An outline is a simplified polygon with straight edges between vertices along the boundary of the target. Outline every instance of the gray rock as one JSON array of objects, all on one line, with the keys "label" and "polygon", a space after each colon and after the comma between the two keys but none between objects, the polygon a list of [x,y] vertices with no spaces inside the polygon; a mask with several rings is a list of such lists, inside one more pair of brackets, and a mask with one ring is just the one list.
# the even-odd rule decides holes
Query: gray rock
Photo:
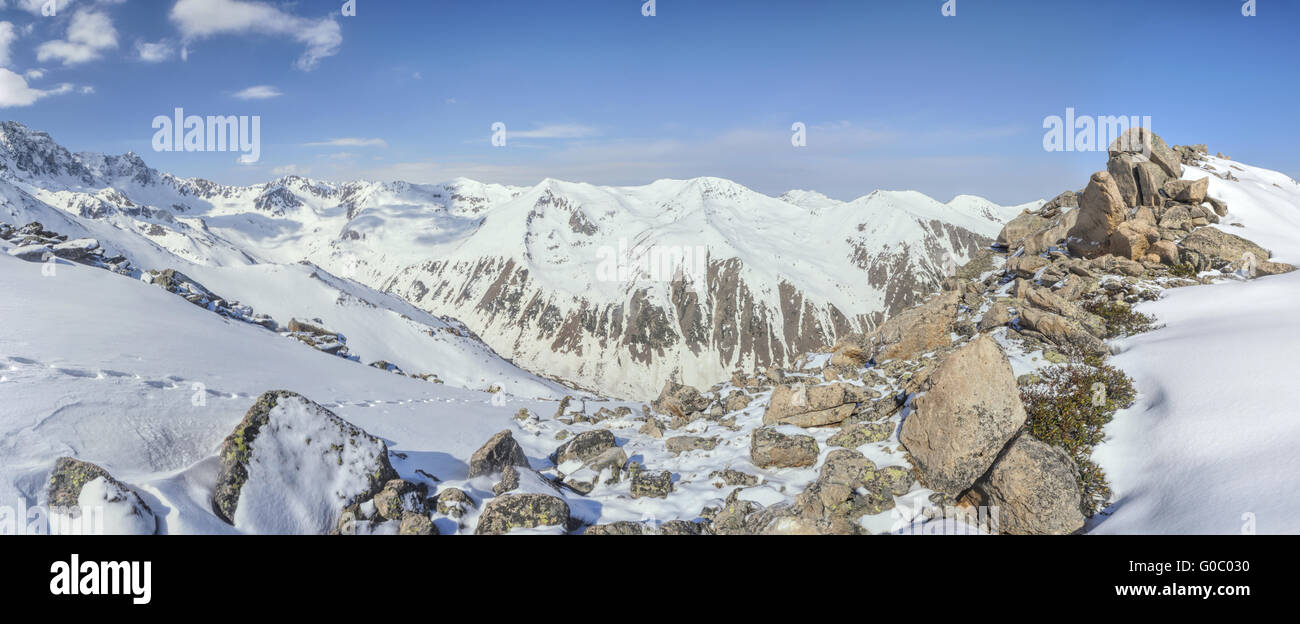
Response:
[{"label": "gray rock", "polygon": [[863,423],[842,426],[840,431],[827,440],[827,445],[839,447],[855,448],[865,444],[882,442],[889,439],[894,431],[894,424],[887,422]]},{"label": "gray rock", "polygon": [[668,471],[653,472],[642,470],[637,470],[632,472],[630,491],[632,498],[652,497],[657,498],[666,498],[673,490],[672,473]]},{"label": "gray rock", "polygon": [[[56,462],[47,485],[47,504],[53,514],[84,522],[70,526],[70,532],[83,534],[101,529],[108,533],[154,534],[157,529],[157,520],[152,510],[136,492],[115,478],[100,466],[68,457],[61,457]],[[83,491],[90,484],[96,484],[93,489],[104,496],[94,495],[93,510],[83,510],[81,506]],[[57,525],[58,520],[51,518],[52,524]],[[93,514],[83,517],[83,512]]]},{"label": "gray rock", "polygon": [[400,520],[399,535],[438,535],[439,532],[426,513],[404,512]]},{"label": "gray rock", "polygon": [[377,513],[386,520],[401,520],[404,513],[410,512],[421,513],[427,513],[427,507],[425,501],[427,491],[424,487],[402,479],[395,479],[387,482],[381,491],[374,496],[373,501]]},{"label": "gray rock", "polygon": [[781,468],[813,466],[816,462],[819,454],[819,448],[815,439],[809,435],[787,435],[770,428],[757,428],[751,435],[751,461],[760,468]]},{"label": "gray rock", "polygon": [[554,462],[558,465],[573,461],[585,463],[599,455],[606,450],[616,446],[616,439],[611,431],[603,429],[599,429],[580,433],[560,446],[554,453]]},{"label": "gray rock", "polygon": [[475,535],[496,535],[508,533],[513,530],[552,526],[567,528],[571,520],[569,505],[562,499],[552,495],[516,493],[502,495],[493,499],[486,505],[475,530]]},{"label": "gray rock", "polygon": [[436,509],[438,513],[454,518],[459,518],[469,511],[476,508],[475,502],[462,490],[455,488],[446,488],[439,492],[436,501]]},{"label": "gray rock", "polygon": [[470,457],[468,478],[502,472],[506,466],[519,466],[528,467],[529,463],[524,452],[509,430],[503,430],[494,435],[479,449]]},{"label": "gray rock", "polygon": [[665,441],[665,446],[667,450],[675,455],[685,452],[697,450],[710,451],[717,447],[718,441],[717,437],[711,438],[706,438],[690,436],[676,436]]}]

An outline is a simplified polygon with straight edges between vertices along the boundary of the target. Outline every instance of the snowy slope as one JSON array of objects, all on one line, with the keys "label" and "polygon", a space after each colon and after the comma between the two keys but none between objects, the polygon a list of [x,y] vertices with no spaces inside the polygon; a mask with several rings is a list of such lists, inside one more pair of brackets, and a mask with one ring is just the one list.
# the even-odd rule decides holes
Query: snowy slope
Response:
[{"label": "snowy slope", "polygon": [[[1094,457],[1109,476],[1115,496],[1107,515],[1098,516],[1089,528],[1096,533],[1286,533],[1300,533],[1300,499],[1294,493],[1295,476],[1300,473],[1300,414],[1295,401],[1295,355],[1300,352],[1300,272],[1283,275],[1170,290],[1159,301],[1143,304],[1137,309],[1155,315],[1164,328],[1120,341],[1121,352],[1110,361],[1133,377],[1140,393],[1136,405],[1116,415]],[[1300,185],[1283,174],[1210,157],[1209,162],[1220,173],[1231,172],[1239,181],[1210,177],[1209,195],[1226,201],[1230,211],[1217,228],[1250,239],[1271,250],[1279,262],[1300,262]],[[1184,167],[1184,179],[1200,179],[1210,174],[1203,169]]]}]

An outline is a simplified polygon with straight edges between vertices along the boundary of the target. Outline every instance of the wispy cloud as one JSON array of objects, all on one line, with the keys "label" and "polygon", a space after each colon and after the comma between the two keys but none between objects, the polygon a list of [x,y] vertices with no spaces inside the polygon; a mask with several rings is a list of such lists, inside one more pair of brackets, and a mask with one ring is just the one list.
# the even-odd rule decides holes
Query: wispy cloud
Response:
[{"label": "wispy cloud", "polygon": [[12,22],[4,21],[0,23],[0,66],[9,66],[11,59],[11,47],[13,43],[18,37],[18,33],[16,28]]},{"label": "wispy cloud", "polygon": [[256,85],[244,89],[234,94],[235,98],[243,100],[252,100],[269,99],[281,96],[283,93],[273,86],[269,85]]},{"label": "wispy cloud", "polygon": [[508,137],[513,138],[536,139],[565,139],[586,138],[599,135],[599,131],[594,127],[576,124],[549,124],[540,126],[531,130],[516,130],[508,129]]},{"label": "wispy cloud", "polygon": [[253,34],[287,36],[306,46],[306,49],[294,65],[305,72],[314,69],[322,59],[337,54],[343,40],[341,28],[332,16],[315,19],[302,17],[288,13],[267,3],[248,0],[178,0],[169,13],[170,19],[178,28],[187,42],[222,35],[240,35]]},{"label": "wispy cloud", "polygon": [[382,139],[376,138],[336,138],[317,142],[310,142],[303,145],[310,147],[387,147],[387,142]]}]

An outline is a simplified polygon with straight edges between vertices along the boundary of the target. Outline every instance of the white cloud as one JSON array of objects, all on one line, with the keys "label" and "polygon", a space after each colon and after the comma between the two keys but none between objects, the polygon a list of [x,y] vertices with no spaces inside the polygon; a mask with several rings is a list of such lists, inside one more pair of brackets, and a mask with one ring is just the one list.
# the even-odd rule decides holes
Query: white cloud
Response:
[{"label": "white cloud", "polygon": [[25,72],[24,75],[28,80],[38,80],[44,77],[44,71],[39,69],[32,69]]},{"label": "white cloud", "polygon": [[235,99],[248,100],[268,99],[281,96],[283,94],[276,87],[269,85],[259,85],[246,88],[234,94]]},{"label": "white cloud", "polygon": [[[15,0],[15,8],[24,10],[35,15],[43,15],[44,8],[49,4],[49,0]],[[58,13],[64,12],[70,4],[72,0],[55,0],[55,12]],[[113,4],[120,3],[120,0],[116,2],[103,2]],[[0,8],[4,8],[4,3],[0,1]]]},{"label": "white cloud", "polygon": [[555,139],[569,139],[590,137],[599,134],[595,128],[576,124],[554,124],[550,125],[543,125],[532,130],[518,131],[508,129],[508,138]]},{"label": "white cloud", "polygon": [[299,175],[308,175],[311,169],[307,168],[301,168],[293,164],[272,168],[271,173],[276,176]]},{"label": "white cloud", "polygon": [[157,63],[165,61],[171,58],[176,52],[175,47],[169,42],[165,40],[154,43],[141,40],[136,42],[136,48],[139,60],[151,63]]},{"label": "white cloud", "polygon": [[0,68],[0,108],[30,106],[40,99],[46,97],[71,92],[74,87],[69,84],[63,84],[51,90],[43,90],[30,87],[23,77],[5,68]]},{"label": "white cloud", "polygon": [[340,26],[332,17],[314,19],[301,17],[287,13],[266,3],[247,0],[178,0],[171,10],[169,15],[187,41],[222,35],[257,34],[287,36],[305,45],[306,49],[295,65],[300,69],[309,71],[315,68],[321,59],[337,54],[343,39]]},{"label": "white cloud", "polygon": [[0,66],[8,66],[11,61],[11,47],[13,42],[17,39],[18,33],[13,23],[6,21],[0,22]]},{"label": "white cloud", "polygon": [[325,146],[340,147],[387,147],[387,143],[383,139],[373,138],[337,138],[324,141],[307,143],[306,146],[315,147]]},{"label": "white cloud", "polygon": [[84,9],[74,13],[68,27],[66,40],[54,40],[43,43],[37,48],[37,61],[60,60],[65,65],[79,64],[99,59],[103,51],[118,47],[117,32],[110,18],[103,12],[91,9]]}]

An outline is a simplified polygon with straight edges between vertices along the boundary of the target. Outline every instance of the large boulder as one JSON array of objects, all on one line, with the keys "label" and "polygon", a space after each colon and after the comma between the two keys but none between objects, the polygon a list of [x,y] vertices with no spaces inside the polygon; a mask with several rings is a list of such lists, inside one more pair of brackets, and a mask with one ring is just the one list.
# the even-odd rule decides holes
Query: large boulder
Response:
[{"label": "large boulder", "polygon": [[1014,534],[1070,534],[1084,527],[1085,518],[1081,510],[1081,499],[1077,484],[1077,467],[1066,451],[1047,444],[1027,434],[1020,434],[1008,447],[993,467],[982,487],[990,505],[997,507],[1000,532]]},{"label": "large boulder", "polygon": [[558,497],[545,494],[521,493],[512,493],[496,497],[486,505],[475,530],[475,535],[487,535],[506,534],[513,530],[546,527],[557,527],[558,532],[566,530],[570,522],[570,508],[564,500]]},{"label": "large boulder", "polygon": [[1125,153],[1112,156],[1107,163],[1107,171],[1115,183],[1126,206],[1137,206],[1139,202],[1138,184],[1136,171],[1141,158],[1139,155]]},{"label": "large boulder", "polygon": [[47,486],[47,499],[51,514],[52,533],[69,534],[151,535],[157,531],[157,520],[153,512],[138,494],[97,465],[67,457],[61,457],[56,462]]},{"label": "large boulder", "polygon": [[528,460],[522,449],[509,430],[503,430],[494,435],[479,449],[470,457],[468,478],[499,473],[507,466],[512,465],[516,466],[529,467]]},{"label": "large boulder", "polygon": [[937,491],[955,495],[969,488],[994,462],[999,452],[1025,422],[1026,414],[1011,367],[997,343],[987,335],[982,335],[946,358],[923,385],[924,393],[913,400],[914,412],[903,421],[900,439],[929,487]]},{"label": "large boulder", "polygon": [[796,498],[793,509],[798,516],[820,527],[820,533],[857,532],[852,526],[861,516],[878,514],[895,507],[890,484],[882,479],[874,463],[856,450],[838,449],[828,455],[818,479]]},{"label": "large boulder", "polygon": [[1163,203],[1163,198],[1161,190],[1169,177],[1157,164],[1147,161],[1137,162],[1136,172],[1139,200],[1138,205],[1149,207],[1160,207]]},{"label": "large boulder", "polygon": [[217,482],[212,503],[215,514],[245,532],[280,534],[325,534],[336,528],[341,511],[352,503],[370,499],[397,476],[389,461],[385,443],[297,393],[282,390],[263,393],[221,446]]},{"label": "large boulder", "polygon": [[801,384],[775,386],[763,418],[763,425],[791,424],[803,427],[825,426],[842,422],[850,416],[859,402],[874,398],[868,390],[856,385],[845,383],[835,383],[826,385],[805,386]]},{"label": "large boulder", "polygon": [[1079,349],[1091,354],[1103,355],[1109,352],[1106,346],[1094,333],[1087,330],[1078,322],[1054,313],[1026,307],[1020,311],[1019,322],[1022,328],[1037,332],[1054,344],[1067,349]]},{"label": "large boulder", "polygon": [[1076,208],[1062,213],[1054,217],[1050,225],[1027,237],[1022,241],[1026,256],[1037,256],[1048,251],[1053,247],[1058,245],[1067,239],[1069,232],[1076,226],[1080,211]]},{"label": "large boulder", "polygon": [[774,468],[807,467],[815,464],[820,452],[816,441],[811,435],[788,435],[771,428],[757,428],[751,435],[751,461],[760,468]]},{"label": "large boulder", "polygon": [[1160,235],[1157,229],[1146,222],[1133,220],[1121,223],[1115,231],[1111,233],[1109,240],[1109,251],[1114,255],[1138,261],[1143,260],[1146,256],[1151,243],[1160,239]]},{"label": "large boulder", "polygon": [[1081,198],[1078,219],[1073,229],[1069,233],[1069,251],[1075,255],[1090,258],[1106,254],[1110,235],[1127,217],[1128,211],[1121,192],[1108,172],[1099,172],[1093,174]]}]

